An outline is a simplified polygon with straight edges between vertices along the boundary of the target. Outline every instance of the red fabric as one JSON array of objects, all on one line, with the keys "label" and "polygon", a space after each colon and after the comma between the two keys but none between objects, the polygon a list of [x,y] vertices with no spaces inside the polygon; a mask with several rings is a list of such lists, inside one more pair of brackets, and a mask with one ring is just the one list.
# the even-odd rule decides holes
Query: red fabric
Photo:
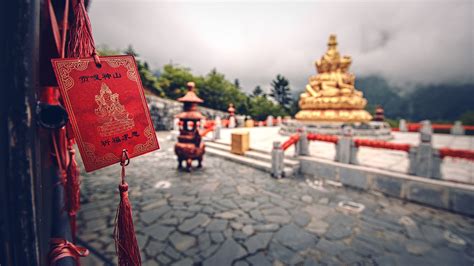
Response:
[{"label": "red fabric", "polygon": [[409,144],[405,144],[393,143],[385,141],[376,140],[362,139],[354,139],[354,142],[357,147],[365,146],[366,147],[379,148],[384,149],[397,150],[402,151],[409,152],[411,145]]},{"label": "red fabric", "polygon": [[70,242],[64,239],[58,238],[54,238],[50,240],[51,245],[51,249],[48,257],[49,265],[55,265],[56,262],[66,257],[71,257],[75,259],[78,265],[79,263],[79,258],[82,257],[88,256],[89,250],[85,248],[77,246]]},{"label": "red fabric", "polygon": [[158,142],[153,125],[134,58],[130,56],[110,56],[101,58],[101,68],[97,67],[93,58],[69,59],[53,59],[52,62],[59,85],[64,103],[68,113],[76,141],[87,172],[120,162],[122,149],[128,149],[130,158],[132,158],[160,148]]},{"label": "red fabric", "polygon": [[317,141],[330,142],[336,144],[338,143],[338,137],[333,135],[329,135],[317,134],[310,133],[307,135],[307,139],[311,141]]},{"label": "red fabric", "polygon": [[453,149],[447,148],[442,148],[438,150],[441,158],[447,157],[451,157],[464,159],[474,161],[474,151],[472,150]]},{"label": "red fabric", "polygon": [[290,137],[287,141],[283,143],[280,147],[282,150],[286,150],[291,146],[295,144],[299,141],[300,135],[297,133],[290,136]]},{"label": "red fabric", "polygon": [[121,175],[122,181],[118,188],[120,193],[120,203],[116,213],[114,233],[115,246],[119,265],[124,266],[132,266],[141,265],[141,259],[137,241],[135,234],[131,207],[128,196],[128,185],[125,181],[125,166],[128,165],[129,160],[126,149],[125,151],[124,149],[121,163],[122,169],[122,173]]}]

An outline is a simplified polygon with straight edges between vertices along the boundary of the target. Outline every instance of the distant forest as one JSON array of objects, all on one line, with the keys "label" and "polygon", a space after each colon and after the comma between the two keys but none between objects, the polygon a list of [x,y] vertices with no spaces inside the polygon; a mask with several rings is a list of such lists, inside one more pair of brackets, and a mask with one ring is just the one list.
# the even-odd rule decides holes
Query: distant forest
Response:
[{"label": "distant forest", "polygon": [[[299,111],[298,102],[300,94],[305,88],[294,88],[284,76],[278,74],[275,79],[268,81],[271,86],[270,94],[265,94],[259,85],[252,90],[242,88],[238,79],[228,80],[223,73],[219,73],[216,69],[212,69],[207,75],[196,75],[187,67],[169,64],[160,69],[151,70],[145,60],[137,60],[138,68],[144,87],[158,96],[173,99],[177,99],[186,93],[186,81],[195,81],[197,86],[197,92],[205,101],[202,106],[225,111],[230,103],[234,104],[239,114],[249,115],[258,120],[263,120],[269,115],[277,116],[294,115]],[[357,89],[362,91],[368,102],[367,110],[373,114],[377,105],[382,105],[385,111],[385,116],[393,123],[402,118],[411,121],[419,121],[427,119],[440,123],[451,123],[456,120],[461,120],[465,124],[474,125],[474,84],[457,85],[451,84],[420,86],[415,88],[406,94],[400,94],[401,89],[390,85],[386,80],[378,76],[370,76],[366,77],[358,77],[355,84]],[[99,49],[100,55],[113,55],[123,53],[138,56],[137,52],[130,46],[122,52],[104,46]]]},{"label": "distant forest", "polygon": [[418,121],[426,119],[439,122],[451,122],[457,120],[462,120],[464,124],[474,124],[474,84],[453,85],[449,84],[421,86],[417,87],[409,93],[402,96],[398,93],[400,89],[391,86],[382,77],[375,76],[356,78],[356,88],[363,92],[369,103],[367,109],[372,112],[378,104],[383,106],[385,112],[385,116],[392,119],[398,119],[402,118],[413,121]]}]

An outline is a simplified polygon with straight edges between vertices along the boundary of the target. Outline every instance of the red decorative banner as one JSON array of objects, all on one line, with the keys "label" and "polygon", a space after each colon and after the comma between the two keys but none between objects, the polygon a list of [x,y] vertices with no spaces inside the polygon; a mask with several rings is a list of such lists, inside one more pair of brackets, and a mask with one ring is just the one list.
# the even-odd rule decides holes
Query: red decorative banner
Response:
[{"label": "red decorative banner", "polygon": [[135,60],[132,56],[105,56],[100,58],[100,65],[96,65],[93,58],[67,59],[52,59],[53,66],[79,149],[87,172],[95,170],[121,161],[122,151],[126,149],[130,158],[135,157],[160,148],[152,122],[150,118],[149,112]]}]

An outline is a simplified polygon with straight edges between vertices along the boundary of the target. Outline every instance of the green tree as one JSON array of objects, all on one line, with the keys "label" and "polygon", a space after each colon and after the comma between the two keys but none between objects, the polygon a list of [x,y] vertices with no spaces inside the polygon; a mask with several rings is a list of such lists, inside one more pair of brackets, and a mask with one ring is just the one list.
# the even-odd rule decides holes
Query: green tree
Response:
[{"label": "green tree", "polygon": [[271,100],[266,98],[267,97],[260,96],[256,96],[251,99],[251,104],[249,112],[253,119],[260,121],[264,120],[270,115],[274,116],[274,117],[287,115],[287,112],[281,105],[273,103]]},{"label": "green tree", "polygon": [[252,94],[253,97],[262,96],[266,97],[266,96],[262,89],[258,84],[253,91]]},{"label": "green tree", "polygon": [[97,49],[99,56],[108,56],[117,55],[121,54],[119,50],[117,50],[113,49],[106,45],[99,45]]},{"label": "green tree", "polygon": [[163,67],[163,71],[158,79],[159,86],[163,91],[167,98],[176,99],[183,96],[186,92],[186,83],[190,81],[194,81],[199,89],[203,79],[199,79],[192,75],[189,68],[182,67],[178,66],[174,66],[170,64],[168,64]]},{"label": "green tree", "polygon": [[285,77],[279,74],[278,74],[275,80],[273,80],[271,84],[272,88],[270,95],[270,96],[274,98],[276,102],[277,102],[286,109],[288,110],[292,99],[290,91],[289,82]]},{"label": "green tree", "polygon": [[241,88],[239,79],[235,79],[234,82],[234,86],[238,89],[240,90]]},{"label": "green tree", "polygon": [[146,62],[142,63],[141,61],[137,60],[137,66],[138,70],[142,83],[143,87],[147,89],[153,93],[161,97],[165,97],[165,94],[158,81],[158,79],[149,68],[148,64]]},{"label": "green tree", "polygon": [[474,125],[474,111],[467,111],[461,115],[459,120],[461,120],[464,125]]},{"label": "green tree", "polygon": [[135,50],[131,44],[129,44],[127,48],[124,51],[125,54],[135,56],[133,57],[138,57],[139,55]]}]

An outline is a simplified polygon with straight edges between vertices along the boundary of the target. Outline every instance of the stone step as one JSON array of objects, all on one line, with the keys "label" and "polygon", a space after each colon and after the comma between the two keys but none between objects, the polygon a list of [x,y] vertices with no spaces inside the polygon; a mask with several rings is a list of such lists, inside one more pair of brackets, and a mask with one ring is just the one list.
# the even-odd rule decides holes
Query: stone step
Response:
[{"label": "stone step", "polygon": [[[271,155],[272,154],[261,151],[252,149],[253,150],[246,151],[244,155],[246,157],[252,158],[258,160],[264,161],[271,162]],[[218,142],[206,142],[206,146],[209,147],[213,147],[211,148],[217,149],[228,152],[230,151],[230,145],[224,143]],[[289,167],[293,168],[297,168],[299,166],[299,162],[296,160],[285,157],[284,164]]]},{"label": "stone step", "polygon": [[[217,156],[232,161],[258,169],[271,174],[271,162],[267,161],[257,160],[257,159],[240,155],[234,154],[229,151],[222,150],[211,147],[206,144],[206,154]],[[284,171],[285,177],[289,177],[293,175],[295,171],[293,167],[284,167]]]}]

